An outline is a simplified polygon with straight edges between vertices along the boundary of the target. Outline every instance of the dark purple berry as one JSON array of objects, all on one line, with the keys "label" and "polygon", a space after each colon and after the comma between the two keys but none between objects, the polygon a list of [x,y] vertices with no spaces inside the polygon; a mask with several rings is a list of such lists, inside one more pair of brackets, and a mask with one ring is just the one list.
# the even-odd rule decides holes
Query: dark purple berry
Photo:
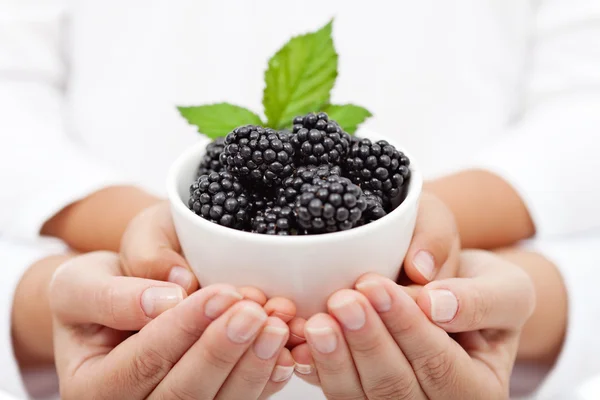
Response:
[{"label": "dark purple berry", "polygon": [[225,139],[225,147],[220,156],[220,163],[235,176],[246,181],[268,187],[280,185],[281,180],[291,175],[294,169],[293,161],[295,153],[294,148],[290,142],[290,133],[276,131],[272,129],[249,125],[237,128],[227,135]]},{"label": "dark purple berry", "polygon": [[218,224],[240,230],[245,228],[249,221],[250,202],[242,187],[233,175],[225,171],[214,172],[209,175],[201,175],[190,187],[190,197],[188,202],[188,206],[193,212],[202,217]]}]

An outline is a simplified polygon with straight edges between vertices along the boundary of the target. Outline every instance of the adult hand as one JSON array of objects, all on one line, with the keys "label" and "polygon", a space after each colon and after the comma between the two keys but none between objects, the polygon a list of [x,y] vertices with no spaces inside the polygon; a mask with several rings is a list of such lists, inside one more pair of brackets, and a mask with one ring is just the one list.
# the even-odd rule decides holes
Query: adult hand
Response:
[{"label": "adult hand", "polygon": [[58,268],[50,285],[50,295],[53,318],[56,362],[63,399],[95,398],[102,399],[154,399],[163,398],[196,399],[263,399],[281,389],[292,373],[294,364],[290,353],[284,347],[289,335],[287,325],[277,317],[269,317],[260,305],[246,300],[230,285],[215,285],[204,288],[187,297],[181,287],[172,283],[123,276],[118,256],[112,253],[91,253],[75,258]]},{"label": "adult hand", "polygon": [[[173,222],[168,201],[163,201],[144,210],[131,221],[122,239],[120,256],[125,276],[138,277],[175,283],[184,288],[188,294],[197,290],[200,285],[186,260],[182,255],[180,245]],[[262,292],[250,287],[245,287],[237,289],[246,298],[263,306],[267,314],[278,317],[287,323],[296,315],[296,307],[292,302],[283,298],[275,298],[267,299]]]},{"label": "adult hand", "polygon": [[[520,331],[533,311],[535,300],[533,287],[529,277],[517,266],[493,254],[481,251],[467,251],[462,254],[457,278],[435,281],[425,286],[418,294],[416,301],[400,286],[388,279],[371,274],[364,276],[358,281],[354,290],[343,290],[332,295],[328,302],[329,314],[318,314],[307,321],[304,328],[308,342],[293,349],[292,354],[300,367],[296,370],[309,382],[321,385],[328,398],[382,399],[387,398],[451,400],[474,399],[508,399],[509,379],[516,355]],[[462,332],[450,336],[447,332]]]},{"label": "adult hand", "polygon": [[[460,257],[460,237],[452,214],[445,204],[434,195],[424,192],[421,197],[418,214],[413,237],[405,258],[401,274],[398,278],[399,283],[416,287],[426,284],[434,279],[442,279],[456,276]],[[295,346],[304,342],[304,325],[306,321],[301,318],[296,318],[289,322],[291,334],[290,346]]]}]

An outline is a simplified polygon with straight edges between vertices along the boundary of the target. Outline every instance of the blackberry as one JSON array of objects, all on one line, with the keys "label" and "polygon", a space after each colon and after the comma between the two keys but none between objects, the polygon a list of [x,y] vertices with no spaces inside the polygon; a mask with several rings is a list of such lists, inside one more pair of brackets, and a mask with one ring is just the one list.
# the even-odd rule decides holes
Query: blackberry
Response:
[{"label": "blackberry", "polygon": [[334,121],[329,119],[326,113],[313,114],[315,113],[310,113],[305,116],[300,116],[293,119],[293,134],[290,140],[296,151],[298,163],[302,165],[339,164],[344,160],[349,150],[351,138],[349,134],[343,131],[339,125]]},{"label": "blackberry", "polygon": [[269,192],[265,192],[261,191],[259,192],[255,192],[250,195],[250,201],[253,212],[262,211],[269,207],[273,207],[275,204],[273,198],[275,197]]},{"label": "blackberry", "polygon": [[223,168],[220,162],[219,158],[224,148],[224,138],[221,137],[216,139],[207,145],[205,154],[202,159],[199,165],[197,172],[197,178],[203,175],[208,175],[214,172],[220,172]]},{"label": "blackberry", "polygon": [[310,165],[308,166],[299,166],[293,175],[283,180],[281,185],[277,190],[276,196],[277,204],[281,206],[294,203],[303,184],[313,184],[315,180],[324,180],[334,175],[341,176],[342,171],[340,167],[327,165],[315,166]]},{"label": "blackberry", "polygon": [[366,200],[367,206],[363,214],[364,219],[365,223],[377,220],[383,217],[387,214],[383,206],[383,202],[382,198],[378,196],[367,190],[363,192],[365,196]]},{"label": "blackberry", "polygon": [[402,192],[405,184],[410,179],[409,159],[401,152],[385,141],[378,141],[374,143],[367,139],[362,139],[350,148],[349,153],[344,165],[347,176],[365,191],[369,191],[383,199],[384,206],[389,208]]},{"label": "blackberry", "polygon": [[346,178],[335,176],[331,176],[324,180],[317,180],[312,184],[303,185],[295,204],[295,209],[298,225],[310,234],[333,232],[347,230],[356,226],[362,218],[362,213],[366,210],[367,204],[365,196],[359,187]]},{"label": "blackberry", "polygon": [[289,235],[297,233],[295,222],[295,216],[291,207],[287,206],[276,206],[272,207],[266,207],[264,210],[258,211],[251,221],[252,231],[258,233],[272,235]]},{"label": "blackberry", "polygon": [[242,186],[238,180],[228,172],[223,171],[219,172],[214,172],[209,175],[203,175],[196,180],[190,187],[190,197],[188,203],[188,207],[196,214],[208,220],[224,226],[240,230],[247,226],[249,219],[249,212],[250,204]]},{"label": "blackberry", "polygon": [[295,152],[290,140],[290,133],[276,131],[272,129],[248,125],[237,128],[227,135],[225,139],[225,147],[220,156],[220,163],[232,174],[238,178],[269,187],[278,185],[284,178],[291,175],[294,169],[293,160]]}]

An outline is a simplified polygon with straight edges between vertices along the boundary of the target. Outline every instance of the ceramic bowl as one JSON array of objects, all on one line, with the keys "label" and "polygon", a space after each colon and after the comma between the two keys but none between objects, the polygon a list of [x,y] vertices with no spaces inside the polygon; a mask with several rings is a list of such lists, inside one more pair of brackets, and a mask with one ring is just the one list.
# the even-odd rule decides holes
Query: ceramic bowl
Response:
[{"label": "ceramic bowl", "polygon": [[[411,160],[411,176],[405,200],[393,211],[381,219],[360,227],[341,232],[301,236],[272,236],[240,231],[224,227],[201,218],[188,208],[189,188],[195,179],[197,168],[204,153],[206,142],[202,141],[184,152],[172,165],[168,179],[168,191],[175,227],[185,256],[202,286],[218,283],[227,283],[237,286],[253,286],[263,290],[268,297],[281,296],[291,299],[296,303],[298,316],[307,317],[326,310],[326,300],[335,291],[344,288],[351,288],[358,277],[370,271],[394,279],[398,275],[413,234],[422,186],[422,177],[414,161],[406,151],[397,145]],[[374,140],[384,139],[395,145],[390,139],[374,134],[360,134]]]}]

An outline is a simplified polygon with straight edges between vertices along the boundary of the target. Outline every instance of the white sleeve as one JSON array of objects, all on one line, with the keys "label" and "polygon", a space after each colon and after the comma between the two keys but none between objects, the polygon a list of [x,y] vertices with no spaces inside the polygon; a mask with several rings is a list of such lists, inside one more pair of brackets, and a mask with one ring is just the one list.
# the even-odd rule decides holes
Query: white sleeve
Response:
[{"label": "white sleeve", "polygon": [[66,9],[64,0],[5,0],[0,13],[0,178],[2,185],[0,192],[0,233],[8,236],[30,238],[37,236],[43,223],[67,205],[101,188],[119,182],[115,173],[86,153],[70,138],[65,119],[64,98],[66,81],[65,48],[65,27]]},{"label": "white sleeve", "polygon": [[540,0],[538,6],[530,51],[529,68],[524,77],[524,111],[500,141],[478,156],[475,164],[500,176],[515,188],[527,205],[535,225],[538,237],[577,233],[600,227],[600,180],[598,174],[600,170],[600,2],[596,0]]},{"label": "white sleeve", "polygon": [[65,246],[57,241],[39,241],[37,245],[28,244],[0,237],[0,254],[2,258],[2,267],[0,274],[0,400],[3,393],[22,399],[30,397],[24,380],[16,361],[14,354],[11,330],[12,326],[11,321],[12,309],[15,290],[25,271],[35,262],[52,254],[62,254],[65,250]]},{"label": "white sleeve", "polygon": [[[544,256],[558,268],[562,276],[568,295],[568,324],[562,350],[556,362],[536,390],[533,398],[541,400],[576,398],[571,396],[560,397],[568,393],[573,394],[574,390],[581,388],[582,393],[589,393],[589,381],[600,374],[600,342],[598,332],[600,328],[600,292],[597,285],[600,280],[600,235],[583,238],[536,240],[526,245],[530,249]],[[517,364],[515,371],[523,371]],[[600,393],[593,399],[600,398]]]}]

